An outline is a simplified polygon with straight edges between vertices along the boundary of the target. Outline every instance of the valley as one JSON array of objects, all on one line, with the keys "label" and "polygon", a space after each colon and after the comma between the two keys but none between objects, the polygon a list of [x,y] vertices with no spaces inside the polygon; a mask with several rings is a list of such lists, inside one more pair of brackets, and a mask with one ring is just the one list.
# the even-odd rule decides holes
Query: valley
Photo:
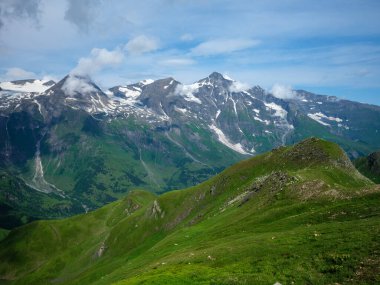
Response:
[{"label": "valley", "polygon": [[0,0],[0,285],[285,285],[289,284],[326,285],[380,285],[380,1],[369,0],[351,1],[340,0],[319,2],[308,0],[275,1],[241,0],[174,1],[70,0]]}]

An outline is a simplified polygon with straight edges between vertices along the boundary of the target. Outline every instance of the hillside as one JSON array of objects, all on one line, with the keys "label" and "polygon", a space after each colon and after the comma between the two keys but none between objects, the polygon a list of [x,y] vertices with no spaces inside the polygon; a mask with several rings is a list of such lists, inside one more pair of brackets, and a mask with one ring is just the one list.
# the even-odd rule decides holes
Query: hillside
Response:
[{"label": "hillside", "polygon": [[[205,181],[234,163],[265,152],[279,146],[296,143],[308,137],[314,136],[338,143],[352,157],[364,156],[380,147],[380,107],[311,93],[301,90],[295,91],[291,98],[281,99],[258,86],[242,88],[241,83],[214,71],[208,76],[191,84],[183,84],[172,78],[145,80],[133,84],[116,86],[104,91],[88,77],[68,75],[58,82],[35,80],[20,80],[1,84],[0,99],[0,171],[23,187],[0,186],[0,202],[6,209],[13,208],[12,212],[26,213],[30,219],[66,217],[92,210],[125,196],[130,190],[143,189],[156,193],[190,187]],[[15,197],[37,197],[44,211],[32,211],[35,207],[34,199],[11,199]],[[0,213],[0,222],[9,217],[7,209],[5,214]],[[10,228],[9,223],[0,223],[0,227]],[[17,218],[14,225],[26,220]]]},{"label": "hillside", "polygon": [[277,148],[272,151],[238,163],[200,185],[180,191],[172,191],[159,196],[145,191],[132,191],[123,199],[109,204],[95,211],[61,220],[49,221],[37,221],[13,230],[0,244],[0,278],[4,284],[220,284],[273,284],[277,282],[284,284],[324,284],[339,283],[372,284],[379,282],[380,254],[380,230],[378,226],[380,219],[380,188],[358,173],[346,155],[337,145],[318,139],[309,139],[293,146]]},{"label": "hillside", "polygon": [[378,184],[380,184],[380,151],[372,153],[366,157],[362,157],[355,160],[354,163],[357,168],[362,174],[370,179],[374,182]]}]

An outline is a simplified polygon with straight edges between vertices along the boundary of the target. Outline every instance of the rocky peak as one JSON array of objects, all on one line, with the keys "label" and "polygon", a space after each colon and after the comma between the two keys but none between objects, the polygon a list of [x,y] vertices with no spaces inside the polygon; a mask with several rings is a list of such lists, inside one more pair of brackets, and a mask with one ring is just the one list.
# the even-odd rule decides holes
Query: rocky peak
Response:
[{"label": "rocky peak", "polygon": [[232,81],[232,80],[226,78],[220,73],[216,72],[212,72],[208,77],[209,78],[216,81],[221,81],[225,80]]},{"label": "rocky peak", "polygon": [[150,108],[157,109],[162,108],[161,105],[165,104],[167,97],[175,92],[176,88],[180,83],[173,78],[169,77],[170,78],[161,79],[157,80],[152,83],[147,85],[142,89],[142,93],[138,98],[142,103]]},{"label": "rocky peak", "polygon": [[[175,88],[180,83],[173,78],[171,77],[166,78],[157,80],[150,84],[146,85],[146,89],[162,90],[169,91]],[[168,92],[163,92],[166,93]]]},{"label": "rocky peak", "polygon": [[55,83],[56,85],[56,82],[52,80],[50,80],[44,83],[43,84],[43,85],[48,86],[49,86],[49,87],[54,85]]}]

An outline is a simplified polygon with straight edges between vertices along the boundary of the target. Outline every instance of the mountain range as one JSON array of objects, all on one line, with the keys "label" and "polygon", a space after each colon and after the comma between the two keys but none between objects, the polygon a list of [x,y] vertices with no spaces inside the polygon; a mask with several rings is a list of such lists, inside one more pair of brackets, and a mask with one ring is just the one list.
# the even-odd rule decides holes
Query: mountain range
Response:
[{"label": "mountain range", "polygon": [[188,85],[180,83],[173,78],[146,80],[133,84],[114,87],[103,91],[88,77],[68,75],[58,82],[38,80],[34,79],[0,83],[0,173],[2,177],[0,199],[0,227],[10,228],[35,219],[46,218],[56,218],[89,211],[122,197],[131,190],[146,189],[154,193],[161,193],[194,185],[206,180],[234,163],[284,145],[295,143],[313,135],[338,143],[352,159],[380,149],[380,107],[316,94],[301,90],[292,91],[290,95],[272,94],[257,86],[250,88],[215,71],[207,77]]}]

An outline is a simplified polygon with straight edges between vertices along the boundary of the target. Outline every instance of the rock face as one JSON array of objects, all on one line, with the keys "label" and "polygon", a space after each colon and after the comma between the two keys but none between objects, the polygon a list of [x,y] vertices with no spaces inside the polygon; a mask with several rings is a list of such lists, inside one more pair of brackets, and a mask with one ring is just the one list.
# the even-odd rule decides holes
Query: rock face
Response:
[{"label": "rock face", "polygon": [[96,253],[96,257],[98,258],[102,257],[104,253],[107,248],[104,242],[103,242],[100,247]]},{"label": "rock face", "polygon": [[163,210],[161,209],[159,204],[157,200],[154,200],[152,207],[150,211],[151,213],[150,215],[156,219],[161,218],[163,218],[165,214]]},{"label": "rock face", "polygon": [[[11,169],[29,185],[37,190],[53,195],[57,201],[65,200],[73,209],[86,208],[92,209],[114,200],[132,189],[143,188],[155,192],[161,192],[188,187],[203,181],[235,162],[286,144],[296,142],[313,135],[338,142],[352,157],[372,151],[380,148],[380,107],[342,100],[333,97],[317,95],[299,90],[292,99],[279,99],[258,86],[246,88],[240,83],[215,72],[207,77],[188,85],[180,83],[173,78],[142,81],[134,84],[114,87],[108,90],[102,90],[88,78],[69,75],[57,83],[31,80],[0,85],[3,90],[0,94],[0,168]],[[25,87],[36,86],[43,88],[41,92],[26,91]],[[36,173],[40,183],[32,183]]]}]

